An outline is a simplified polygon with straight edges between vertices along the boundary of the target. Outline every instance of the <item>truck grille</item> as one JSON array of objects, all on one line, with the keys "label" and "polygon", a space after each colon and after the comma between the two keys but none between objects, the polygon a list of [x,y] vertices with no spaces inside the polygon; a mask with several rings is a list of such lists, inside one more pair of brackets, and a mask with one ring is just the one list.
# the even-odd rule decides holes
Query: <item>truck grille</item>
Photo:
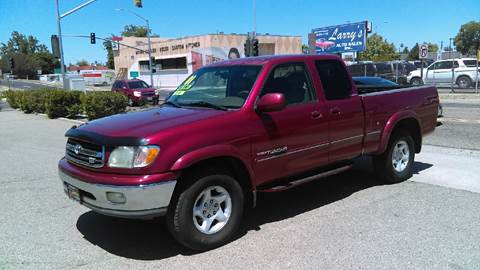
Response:
[{"label": "truck grille", "polygon": [[66,145],[66,157],[69,161],[85,166],[95,168],[99,168],[104,166],[104,147],[94,144],[82,141],[69,138]]},{"label": "truck grille", "polygon": [[153,91],[149,92],[142,92],[142,96],[151,96],[155,95],[155,92]]}]

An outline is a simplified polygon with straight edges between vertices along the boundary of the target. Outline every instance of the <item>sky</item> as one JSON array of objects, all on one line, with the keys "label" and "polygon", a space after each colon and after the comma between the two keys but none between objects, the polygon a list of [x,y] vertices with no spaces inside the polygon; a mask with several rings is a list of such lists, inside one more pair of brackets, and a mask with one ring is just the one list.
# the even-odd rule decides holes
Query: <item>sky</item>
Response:
[{"label": "sky", "polygon": [[[373,23],[373,32],[377,32],[398,47],[402,43],[409,48],[418,42],[431,42],[439,44],[444,40],[444,45],[448,45],[448,39],[455,36],[462,24],[472,20],[480,21],[480,0],[405,0],[401,1],[385,0],[353,0],[333,1],[311,0],[256,0],[256,15],[257,33],[264,33],[302,36],[303,42],[307,44],[307,34],[314,28],[367,20]],[[152,32],[161,36],[174,38],[192,35],[197,35],[220,32],[229,33],[246,33],[253,30],[253,0],[184,0],[180,1],[150,0],[143,0],[143,8],[136,8],[131,0],[97,0],[96,2],[62,19],[62,35],[87,35],[91,32],[95,32],[97,37],[108,37],[112,34],[119,35],[125,24],[145,24],[142,20],[126,12],[115,11],[116,8],[130,9],[149,19]],[[57,33],[55,0],[0,0],[0,43],[6,43],[13,31],[37,37],[41,42],[50,47],[50,36]],[[89,39],[83,38],[64,37],[65,64],[74,63],[79,60],[106,62],[106,53],[100,41],[91,46]],[[87,1],[85,0],[59,0],[61,14]]]}]

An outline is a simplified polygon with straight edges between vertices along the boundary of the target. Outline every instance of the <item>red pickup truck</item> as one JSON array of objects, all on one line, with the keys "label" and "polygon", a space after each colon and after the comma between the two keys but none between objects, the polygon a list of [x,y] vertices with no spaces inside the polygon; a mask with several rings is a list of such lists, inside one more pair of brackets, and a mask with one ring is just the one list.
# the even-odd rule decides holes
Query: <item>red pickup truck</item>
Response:
[{"label": "red pickup truck", "polygon": [[401,182],[411,176],[415,153],[419,153],[422,145],[422,137],[435,129],[437,122],[438,95],[435,87],[417,87],[382,90],[370,88],[358,91],[341,59],[330,55],[297,55],[248,58],[219,62],[196,71],[183,82],[160,107],[142,111],[116,115],[96,120],[68,130],[65,157],[59,161],[59,173],[66,195],[100,214],[130,218],[150,218],[165,215],[169,230],[180,243],[190,248],[200,250],[210,249],[226,243],[238,229],[245,207],[255,206],[257,193],[281,191],[314,180],[350,169],[353,159],[362,155],[373,155],[375,171],[389,183]]}]

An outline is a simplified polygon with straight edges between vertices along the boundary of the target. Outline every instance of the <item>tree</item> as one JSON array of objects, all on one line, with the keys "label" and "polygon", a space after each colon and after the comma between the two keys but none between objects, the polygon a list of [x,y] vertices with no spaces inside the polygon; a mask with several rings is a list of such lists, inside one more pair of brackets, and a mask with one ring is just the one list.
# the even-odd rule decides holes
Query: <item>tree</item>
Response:
[{"label": "tree", "polygon": [[[147,37],[147,32],[147,28],[143,26],[130,25],[126,25],[125,24],[124,29],[121,33],[122,36],[127,37]],[[151,29],[148,33],[152,34],[151,33]]]},{"label": "tree", "polygon": [[78,66],[86,66],[91,64],[86,60],[83,59],[76,62],[77,67]]},{"label": "tree", "polygon": [[476,50],[478,50],[480,46],[480,22],[471,21],[462,25],[459,31],[454,39],[454,44],[459,52],[463,54],[472,55],[476,54]]},{"label": "tree", "polygon": [[9,40],[5,43],[0,43],[0,56],[2,60],[0,63],[0,69],[5,72],[12,72],[7,59],[14,58],[15,66],[13,73],[18,76],[24,78],[28,76],[30,78],[35,78],[37,74],[37,70],[42,70],[43,75],[44,74],[53,72],[53,68],[59,64],[58,60],[50,53],[45,45],[39,43],[38,39],[33,36],[25,36],[17,31],[13,31]]},{"label": "tree", "polygon": [[429,43],[427,44],[428,46],[428,52],[436,53],[438,50],[438,45],[434,43]]},{"label": "tree", "polygon": [[366,50],[358,54],[358,60],[384,61],[394,60],[398,58],[395,47],[392,43],[388,43],[386,39],[384,39],[380,34],[374,33],[367,38],[366,45]]},{"label": "tree", "polygon": [[44,52],[39,52],[34,55],[34,57],[38,65],[40,70],[42,70],[42,74],[50,74],[54,73],[54,68],[60,66],[60,64],[59,60],[54,57],[50,52],[46,51]]},{"label": "tree", "polygon": [[409,52],[409,51],[408,47],[404,47],[403,51],[401,52],[404,54],[408,54]]},{"label": "tree", "polygon": [[114,56],[112,46],[112,41],[110,40],[105,40],[103,43],[103,45],[105,49],[107,52],[107,59],[106,66],[110,69],[114,69]]}]

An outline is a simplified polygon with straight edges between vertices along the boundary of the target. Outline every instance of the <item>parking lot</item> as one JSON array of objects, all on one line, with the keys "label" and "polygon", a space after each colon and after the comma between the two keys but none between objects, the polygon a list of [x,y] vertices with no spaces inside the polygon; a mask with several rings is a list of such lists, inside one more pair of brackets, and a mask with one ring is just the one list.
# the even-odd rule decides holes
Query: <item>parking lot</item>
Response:
[{"label": "parking lot", "polygon": [[480,167],[480,124],[480,103],[455,100],[441,100],[445,103],[443,124],[436,132],[425,139],[423,152],[417,156],[413,176],[408,182],[392,185],[384,185],[378,182],[369,170],[370,160],[365,158],[358,159],[354,170],[285,192],[259,195],[258,206],[245,216],[241,232],[230,244],[208,252],[196,253],[180,247],[169,234],[162,219],[147,221],[125,220],[98,215],[66,198],[57,174],[57,161],[64,155],[65,139],[62,134],[75,123],[62,120],[50,120],[40,115],[26,115],[10,108],[0,101],[0,214],[0,269],[223,269],[227,268],[270,269],[298,268],[319,269],[480,269]]}]

